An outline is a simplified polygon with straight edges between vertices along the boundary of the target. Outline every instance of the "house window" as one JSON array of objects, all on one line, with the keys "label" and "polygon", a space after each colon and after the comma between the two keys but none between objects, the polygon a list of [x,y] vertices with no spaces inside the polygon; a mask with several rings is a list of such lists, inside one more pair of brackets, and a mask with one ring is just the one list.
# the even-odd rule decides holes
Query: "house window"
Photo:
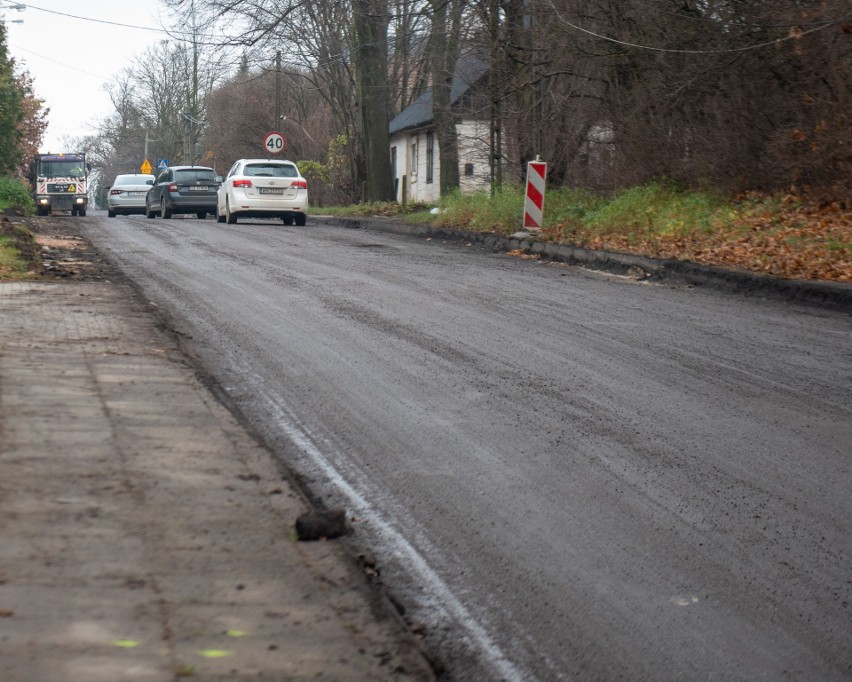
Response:
[{"label": "house window", "polygon": [[409,161],[409,172],[411,176],[416,176],[418,168],[418,146],[416,140],[411,144],[411,151]]},{"label": "house window", "polygon": [[474,174],[474,164],[472,163],[466,163],[464,166],[464,175],[467,176],[473,176]]},{"label": "house window", "polygon": [[426,137],[426,183],[432,183],[434,178],[434,134],[429,130]]}]

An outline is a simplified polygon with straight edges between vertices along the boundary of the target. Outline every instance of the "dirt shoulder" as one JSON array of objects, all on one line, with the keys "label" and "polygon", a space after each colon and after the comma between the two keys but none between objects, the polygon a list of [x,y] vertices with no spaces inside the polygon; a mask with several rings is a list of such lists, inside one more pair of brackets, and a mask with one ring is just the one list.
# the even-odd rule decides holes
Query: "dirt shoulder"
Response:
[{"label": "dirt shoulder", "polygon": [[42,276],[51,279],[65,279],[75,281],[124,281],[124,277],[120,270],[110,262],[102,258],[89,241],[82,236],[81,218],[29,217],[20,220],[35,236],[36,242],[41,248]]}]

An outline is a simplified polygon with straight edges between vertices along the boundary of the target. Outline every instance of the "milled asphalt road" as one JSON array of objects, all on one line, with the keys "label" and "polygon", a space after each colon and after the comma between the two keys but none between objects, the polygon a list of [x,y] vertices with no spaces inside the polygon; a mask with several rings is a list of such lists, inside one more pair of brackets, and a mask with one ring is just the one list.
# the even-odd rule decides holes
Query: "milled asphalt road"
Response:
[{"label": "milled asphalt road", "polygon": [[[418,627],[460,679],[777,679],[847,679],[851,668],[848,621],[850,370],[848,315],[673,286],[656,287],[562,266],[544,266],[457,246],[349,230],[185,221],[106,220],[93,215],[82,227],[158,305],[218,383],[286,465],[299,473],[315,492],[351,507],[357,528],[353,541],[378,546],[382,576]],[[295,545],[288,534],[304,504],[273,461],[200,384],[179,351],[131,291],[115,284],[27,284],[0,286],[0,642],[1,680],[200,679],[422,679],[431,674],[397,621],[374,617],[372,592],[337,544]]]},{"label": "milled asphalt road", "polygon": [[851,668],[849,617],[852,522],[849,499],[852,396],[849,314],[767,297],[730,295],[709,287],[633,280],[562,265],[511,258],[474,242],[393,236],[372,228],[347,230],[314,218],[305,229],[249,220],[226,226],[190,218],[183,220],[87,220],[85,232],[154,300],[236,407],[319,496],[352,509],[359,526],[353,539],[374,548],[385,579],[457,679],[553,680],[558,679],[848,679]]},{"label": "milled asphalt road", "polygon": [[291,527],[306,505],[270,456],[212,395],[128,286],[119,283],[0,283],[0,680],[4,682],[91,682],[195,680],[429,680],[434,675],[410,635],[371,588],[353,560],[334,542],[296,543]]}]

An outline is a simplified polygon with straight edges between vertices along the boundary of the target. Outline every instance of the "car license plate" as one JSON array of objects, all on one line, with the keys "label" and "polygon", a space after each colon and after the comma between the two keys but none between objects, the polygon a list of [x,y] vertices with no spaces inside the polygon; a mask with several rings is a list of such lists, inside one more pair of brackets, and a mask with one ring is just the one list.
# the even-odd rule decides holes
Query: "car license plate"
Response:
[{"label": "car license plate", "polygon": [[131,191],[126,193],[129,196],[135,197],[139,196],[143,196],[147,193],[140,191]]},{"label": "car license plate", "polygon": [[281,188],[266,188],[260,187],[262,188],[258,188],[260,194],[266,194],[283,195],[285,189]]},{"label": "car license plate", "polygon": [[191,186],[187,188],[192,191],[207,191],[209,187],[205,186]]}]

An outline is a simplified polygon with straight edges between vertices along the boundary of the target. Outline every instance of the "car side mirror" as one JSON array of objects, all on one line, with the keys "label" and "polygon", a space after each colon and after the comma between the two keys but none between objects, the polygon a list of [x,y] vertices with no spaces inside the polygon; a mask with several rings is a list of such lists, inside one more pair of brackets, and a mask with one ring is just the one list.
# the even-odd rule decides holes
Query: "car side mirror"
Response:
[{"label": "car side mirror", "polygon": [[105,186],[104,189],[106,190],[110,190],[111,188],[111,186]]}]

